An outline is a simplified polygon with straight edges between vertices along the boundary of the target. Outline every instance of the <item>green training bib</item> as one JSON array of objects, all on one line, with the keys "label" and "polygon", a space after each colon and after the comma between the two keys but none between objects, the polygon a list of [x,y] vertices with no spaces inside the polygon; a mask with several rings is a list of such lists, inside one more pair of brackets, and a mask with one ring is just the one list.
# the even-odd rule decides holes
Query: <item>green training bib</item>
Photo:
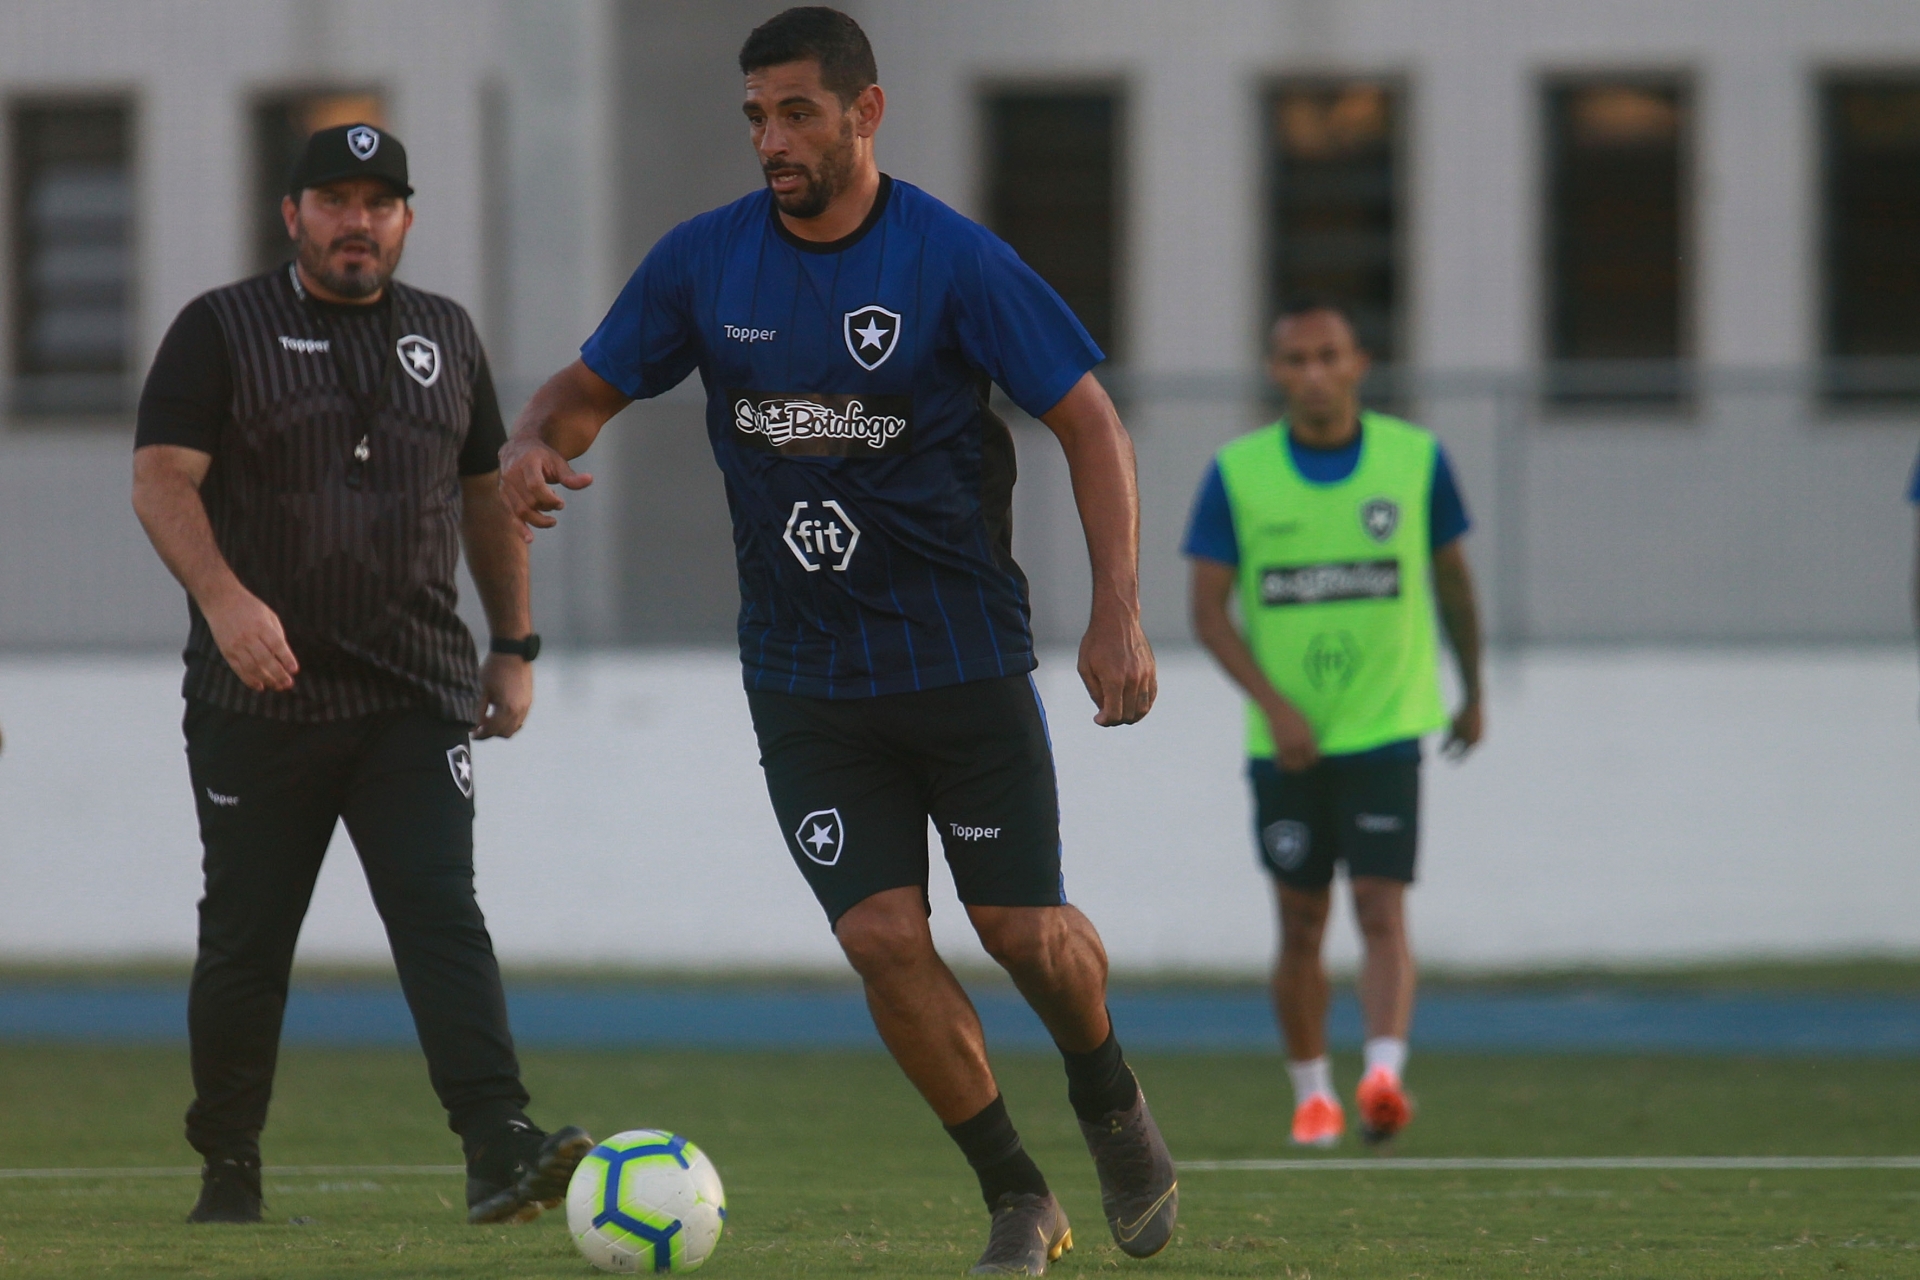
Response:
[{"label": "green training bib", "polygon": [[[1325,485],[1306,480],[1292,462],[1284,420],[1240,438],[1219,452],[1218,463],[1232,513],[1240,559],[1238,581],[1243,624],[1250,648],[1270,681],[1308,719],[1323,754],[1352,753],[1423,735],[1448,723],[1439,688],[1437,636],[1430,576],[1429,504],[1438,448],[1431,434],[1395,417],[1363,411],[1360,460],[1346,480]],[[1276,749],[1264,713],[1249,701],[1247,738],[1250,757],[1271,758]]]}]

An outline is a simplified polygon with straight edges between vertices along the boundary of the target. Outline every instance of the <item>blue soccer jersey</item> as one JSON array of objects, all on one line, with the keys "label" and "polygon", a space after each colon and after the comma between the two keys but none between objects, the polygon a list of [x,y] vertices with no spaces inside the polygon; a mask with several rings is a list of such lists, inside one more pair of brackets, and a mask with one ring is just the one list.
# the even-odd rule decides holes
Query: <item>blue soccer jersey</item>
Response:
[{"label": "blue soccer jersey", "polygon": [[739,640],[747,688],[831,698],[883,695],[1027,672],[1035,666],[1025,577],[1011,556],[1011,494],[1015,471],[1012,435],[988,406],[989,380],[1035,417],[1054,406],[1103,355],[1063,301],[997,237],[911,185],[883,177],[873,210],[857,232],[830,245],[804,241],[786,230],[764,190],[679,225],[652,248],[581,353],[586,366],[632,399],[659,396],[698,368],[707,391],[707,432],[729,496],[741,593]]}]

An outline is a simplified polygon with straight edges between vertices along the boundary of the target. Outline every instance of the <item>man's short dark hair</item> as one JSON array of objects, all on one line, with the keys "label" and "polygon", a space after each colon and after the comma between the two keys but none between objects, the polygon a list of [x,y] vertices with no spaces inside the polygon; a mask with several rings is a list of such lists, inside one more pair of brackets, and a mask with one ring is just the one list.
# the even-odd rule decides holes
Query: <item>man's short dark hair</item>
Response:
[{"label": "man's short dark hair", "polygon": [[1281,323],[1311,314],[1323,312],[1334,314],[1343,320],[1359,346],[1359,329],[1351,309],[1343,302],[1322,295],[1300,295],[1287,298],[1281,305],[1269,332],[1276,337]]},{"label": "man's short dark hair", "polygon": [[870,43],[858,23],[848,15],[823,5],[789,8],[753,30],[740,50],[739,63],[742,74],[797,61],[810,60],[819,64],[822,85],[835,94],[845,107],[862,91],[877,82],[877,67]]}]

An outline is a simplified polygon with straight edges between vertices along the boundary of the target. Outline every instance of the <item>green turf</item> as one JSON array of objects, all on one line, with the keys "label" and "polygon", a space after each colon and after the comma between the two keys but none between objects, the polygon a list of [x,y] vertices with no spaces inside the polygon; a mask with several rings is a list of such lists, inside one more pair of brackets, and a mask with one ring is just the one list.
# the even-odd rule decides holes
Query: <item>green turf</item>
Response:
[{"label": "green turf", "polygon": [[[1078,1248],[1055,1268],[1060,1276],[1126,1269],[1144,1276],[1920,1276],[1920,1171],[1704,1172],[1691,1171],[1421,1172],[1187,1173],[1175,1245],[1149,1263],[1126,1261],[1110,1245],[1055,1061],[1008,1055],[999,1066],[1013,1112],[1077,1227]],[[599,1132],[644,1125],[683,1130],[710,1151],[726,1179],[732,1215],[710,1276],[960,1275],[982,1245],[984,1216],[970,1178],[929,1114],[883,1058],[859,1053],[537,1053],[525,1056],[538,1119],[583,1122]],[[1573,1155],[1910,1154],[1920,1152],[1920,1098],[1911,1061],[1434,1055],[1418,1055],[1411,1078],[1424,1110],[1399,1145],[1399,1155]],[[269,1175],[269,1223],[258,1228],[188,1227],[179,1222],[195,1190],[191,1178],[0,1182],[0,1275],[277,1277],[590,1276],[552,1217],[519,1229],[463,1227],[457,1176]],[[192,1159],[177,1135],[188,1087],[182,1050],[0,1047],[0,1167],[185,1165]],[[292,1049],[286,1054],[266,1154],[269,1164],[445,1164],[457,1161],[414,1052]],[[1137,1062],[1176,1154],[1189,1159],[1285,1156],[1286,1085],[1275,1057],[1255,1055],[1146,1057]],[[1349,1089],[1355,1064],[1337,1064]]]}]

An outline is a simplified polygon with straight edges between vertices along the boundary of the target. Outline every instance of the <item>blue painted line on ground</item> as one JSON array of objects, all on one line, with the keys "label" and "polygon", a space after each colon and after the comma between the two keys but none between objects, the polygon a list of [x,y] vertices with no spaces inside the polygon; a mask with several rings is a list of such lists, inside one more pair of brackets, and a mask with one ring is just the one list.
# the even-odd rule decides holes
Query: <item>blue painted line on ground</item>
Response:
[{"label": "blue painted line on ground", "polygon": [[[1422,1047],[1470,1050],[1920,1054],[1920,999],[1861,996],[1636,994],[1623,992],[1529,994],[1437,992],[1421,998],[1413,1037]],[[848,990],[744,990],[688,988],[587,989],[529,986],[508,995],[513,1029],[521,1044],[572,1047],[879,1048],[861,994]],[[186,992],[171,987],[127,986],[106,988],[0,987],[0,1041],[175,1042],[186,1037]],[[1273,1050],[1277,1042],[1267,998],[1258,991],[1114,991],[1109,1002],[1122,1041],[1137,1050]],[[286,1011],[284,1039],[291,1044],[411,1045],[416,1041],[411,1015],[399,992],[378,987],[296,989]],[[991,1044],[1000,1048],[1046,1048],[1050,1043],[1042,1025],[1016,994],[990,991],[973,996]],[[1351,997],[1334,1001],[1329,1031],[1336,1046],[1353,1047],[1361,1038],[1360,1012]]]}]

